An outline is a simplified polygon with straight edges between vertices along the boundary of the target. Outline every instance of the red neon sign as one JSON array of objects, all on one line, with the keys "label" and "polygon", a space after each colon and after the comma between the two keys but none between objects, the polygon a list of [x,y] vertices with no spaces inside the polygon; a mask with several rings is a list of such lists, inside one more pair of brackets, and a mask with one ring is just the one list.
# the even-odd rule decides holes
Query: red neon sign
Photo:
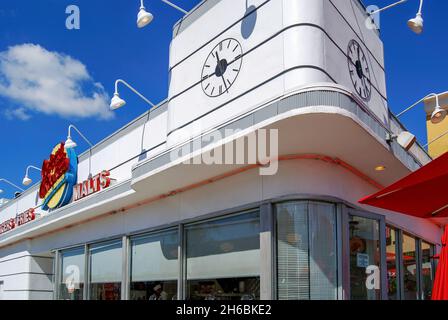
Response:
[{"label": "red neon sign", "polygon": [[50,157],[48,160],[44,160],[42,167],[42,181],[40,186],[39,195],[40,198],[43,199],[60,178],[69,170],[70,161],[65,151],[64,143],[60,143],[59,147],[55,153],[50,155]]}]

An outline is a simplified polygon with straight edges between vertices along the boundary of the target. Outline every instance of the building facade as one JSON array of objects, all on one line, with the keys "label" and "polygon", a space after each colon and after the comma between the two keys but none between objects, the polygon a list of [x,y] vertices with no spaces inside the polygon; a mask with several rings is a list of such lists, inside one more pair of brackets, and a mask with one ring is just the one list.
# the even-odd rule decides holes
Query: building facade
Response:
[{"label": "building facade", "polygon": [[[387,141],[388,133],[400,133],[406,129],[388,110],[383,47],[377,30],[367,27],[365,9],[358,0],[204,0],[175,25],[170,51],[170,79],[168,99],[80,155],[64,144],[49,143],[49,159],[44,163],[42,181],[0,207],[0,299],[228,299],[239,300],[272,299],[424,299],[430,298],[434,268],[433,256],[438,248],[443,229],[435,222],[359,205],[357,200],[397,180],[432,160],[418,143],[407,152],[394,141]],[[249,161],[256,149],[256,161]]]}]

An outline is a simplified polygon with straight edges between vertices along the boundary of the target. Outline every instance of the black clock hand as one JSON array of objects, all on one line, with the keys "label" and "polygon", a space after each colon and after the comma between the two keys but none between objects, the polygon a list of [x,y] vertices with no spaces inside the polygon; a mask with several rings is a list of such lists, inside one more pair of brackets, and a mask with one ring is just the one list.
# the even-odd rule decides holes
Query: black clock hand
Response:
[{"label": "black clock hand", "polygon": [[223,72],[222,67],[220,61],[218,52],[216,52],[217,59],[217,63],[220,71],[221,77],[223,81],[227,94],[228,93],[228,89],[227,85],[223,76]]}]

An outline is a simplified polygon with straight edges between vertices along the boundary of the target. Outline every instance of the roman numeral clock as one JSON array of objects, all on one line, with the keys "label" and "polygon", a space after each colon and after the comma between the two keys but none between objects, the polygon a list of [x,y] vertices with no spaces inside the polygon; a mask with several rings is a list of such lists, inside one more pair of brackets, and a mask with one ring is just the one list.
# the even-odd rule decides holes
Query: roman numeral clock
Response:
[{"label": "roman numeral clock", "polygon": [[202,89],[205,94],[210,97],[217,97],[224,94],[228,94],[230,89],[235,82],[238,76],[242,66],[243,52],[242,46],[238,40],[232,38],[228,38],[217,44],[209,54],[204,64],[202,71]]},{"label": "roman numeral clock", "polygon": [[371,97],[372,86],[371,82],[371,78],[369,66],[366,56],[359,43],[355,40],[350,40],[347,51],[348,65],[351,80],[357,94],[365,101],[369,101]]}]

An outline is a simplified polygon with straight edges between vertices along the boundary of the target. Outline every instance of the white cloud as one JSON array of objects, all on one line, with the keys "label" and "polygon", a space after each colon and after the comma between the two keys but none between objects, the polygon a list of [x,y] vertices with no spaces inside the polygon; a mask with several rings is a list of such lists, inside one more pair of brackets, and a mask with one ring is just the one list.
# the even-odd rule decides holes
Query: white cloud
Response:
[{"label": "white cloud", "polygon": [[17,118],[18,119],[25,121],[29,120],[31,117],[31,115],[26,112],[28,111],[24,108],[19,107],[21,108],[12,109],[8,109],[4,111],[4,114],[7,119],[12,120]]},{"label": "white cloud", "polygon": [[84,64],[70,56],[55,52],[49,51],[39,45],[29,44],[24,44],[11,47],[0,53],[0,95],[10,99],[17,104],[19,108],[6,110],[4,114],[8,117],[15,117],[24,120],[30,117],[30,112],[38,112],[50,115],[54,114],[66,118],[79,118],[98,117],[102,119],[108,119],[114,116],[109,110],[109,97],[101,84],[94,81]]}]

